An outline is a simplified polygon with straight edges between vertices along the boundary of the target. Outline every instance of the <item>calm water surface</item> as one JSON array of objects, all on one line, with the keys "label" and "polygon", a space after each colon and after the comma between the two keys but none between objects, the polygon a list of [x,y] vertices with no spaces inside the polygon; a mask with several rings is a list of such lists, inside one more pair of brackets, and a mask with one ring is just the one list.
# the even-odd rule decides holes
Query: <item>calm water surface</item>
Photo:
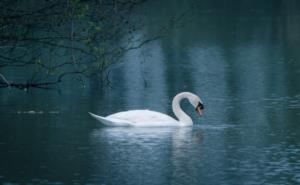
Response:
[{"label": "calm water surface", "polygon": [[[147,2],[144,8],[136,12],[136,17],[143,17],[145,28],[141,32],[141,37],[155,35],[165,21],[186,12],[184,18],[174,25],[176,29],[167,30],[168,37],[150,43],[143,48],[126,53],[118,65],[113,66],[110,77],[111,86],[104,85],[100,81],[94,80],[87,82],[85,88],[80,88],[71,81],[60,86],[61,92],[35,89],[27,91],[0,89],[0,183],[15,184],[176,184],[226,184],[230,185],[253,184],[300,184],[300,53],[300,16],[299,1],[241,1],[231,4],[209,1]],[[199,119],[186,101],[181,105],[194,118],[194,126],[186,128],[103,128],[86,113],[89,111],[103,115],[129,109],[148,108],[172,115],[171,102],[174,95],[182,91],[191,91],[200,95],[205,105],[205,116]]]}]

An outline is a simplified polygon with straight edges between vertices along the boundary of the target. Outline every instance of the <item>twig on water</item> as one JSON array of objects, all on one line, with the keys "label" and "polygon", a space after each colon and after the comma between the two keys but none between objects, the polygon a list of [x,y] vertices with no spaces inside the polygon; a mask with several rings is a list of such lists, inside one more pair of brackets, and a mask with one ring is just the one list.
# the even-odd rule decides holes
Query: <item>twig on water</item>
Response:
[{"label": "twig on water", "polygon": [[8,80],[6,79],[4,75],[0,73],[0,76],[5,83],[6,83],[9,88],[10,88],[10,84]]}]

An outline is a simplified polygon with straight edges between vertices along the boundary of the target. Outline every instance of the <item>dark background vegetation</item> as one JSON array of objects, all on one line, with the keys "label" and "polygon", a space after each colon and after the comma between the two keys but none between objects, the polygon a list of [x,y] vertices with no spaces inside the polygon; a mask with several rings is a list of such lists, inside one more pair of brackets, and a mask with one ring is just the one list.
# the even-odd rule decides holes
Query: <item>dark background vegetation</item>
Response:
[{"label": "dark background vegetation", "polygon": [[[0,87],[16,87],[22,89],[33,87],[46,88],[50,86],[61,82],[65,77],[70,76],[82,82],[87,78],[96,75],[100,76],[100,78],[105,79],[108,73],[107,68],[119,59],[118,58],[128,50],[135,49],[152,40],[159,38],[159,34],[155,35],[143,40],[134,37],[134,33],[142,28],[143,24],[140,20],[132,18],[132,11],[137,7],[144,3],[144,0],[87,0],[83,1],[75,0],[40,0],[19,1],[2,0],[0,6]],[[16,79],[10,76],[6,76],[6,71],[13,71],[16,75],[21,76],[24,74],[24,78]],[[122,35],[129,35],[125,44],[121,44],[120,40]]]}]

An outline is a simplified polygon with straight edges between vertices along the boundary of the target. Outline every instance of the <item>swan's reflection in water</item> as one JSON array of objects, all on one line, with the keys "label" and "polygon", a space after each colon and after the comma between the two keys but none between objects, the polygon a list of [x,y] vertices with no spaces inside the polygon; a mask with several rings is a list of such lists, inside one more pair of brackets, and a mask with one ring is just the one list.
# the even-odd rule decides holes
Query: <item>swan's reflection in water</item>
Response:
[{"label": "swan's reflection in water", "polygon": [[199,154],[203,138],[202,129],[195,127],[186,127],[184,128],[103,128],[95,130],[91,133],[90,138],[94,151],[91,155],[94,166],[92,174],[93,174],[93,181],[98,182],[112,184],[116,183],[129,184],[159,184],[170,183],[170,179],[174,179],[175,176],[179,177],[187,174],[186,168],[192,161],[186,160],[193,156]]},{"label": "swan's reflection in water", "polygon": [[194,184],[199,183],[196,178],[198,177],[197,172],[198,174],[199,170],[197,163],[201,160],[197,161],[200,157],[201,159],[201,155],[202,149],[201,144],[203,140],[203,133],[201,129],[193,127],[188,127],[190,128],[176,129],[172,135],[172,153],[171,158],[172,172],[171,184]]}]

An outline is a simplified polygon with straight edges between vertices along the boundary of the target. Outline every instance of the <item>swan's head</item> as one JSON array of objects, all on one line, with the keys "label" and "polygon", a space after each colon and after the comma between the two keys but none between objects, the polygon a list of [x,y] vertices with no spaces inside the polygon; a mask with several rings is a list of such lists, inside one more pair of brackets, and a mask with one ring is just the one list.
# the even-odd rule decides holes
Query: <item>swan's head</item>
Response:
[{"label": "swan's head", "polygon": [[191,95],[189,95],[188,99],[190,103],[194,106],[196,111],[199,115],[200,116],[204,115],[203,114],[203,111],[204,107],[203,103],[200,98],[196,95],[191,93]]},{"label": "swan's head", "polygon": [[202,104],[199,100],[198,104],[195,109],[197,113],[201,116],[203,115],[203,111],[204,107],[203,102]]}]

